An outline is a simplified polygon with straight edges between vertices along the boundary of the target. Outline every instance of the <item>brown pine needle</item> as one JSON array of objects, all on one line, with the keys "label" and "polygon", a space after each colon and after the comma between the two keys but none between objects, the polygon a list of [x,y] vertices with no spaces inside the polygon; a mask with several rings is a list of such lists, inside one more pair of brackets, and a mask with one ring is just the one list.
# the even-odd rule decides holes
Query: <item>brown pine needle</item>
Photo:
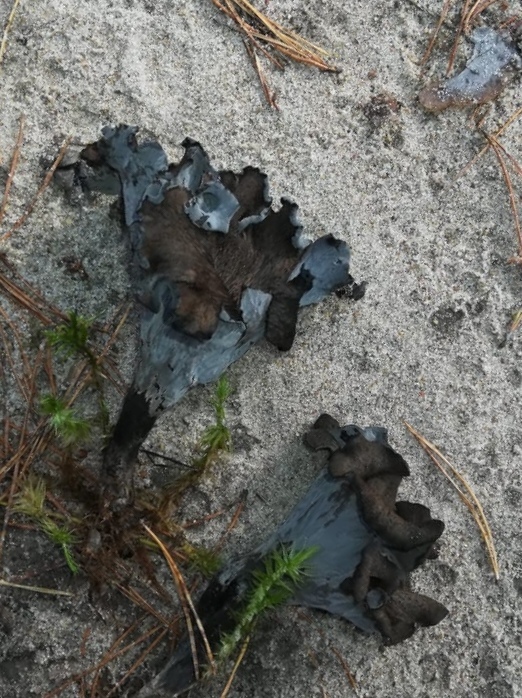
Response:
[{"label": "brown pine needle", "polygon": [[475,19],[483,12],[488,8],[499,1],[497,0],[476,0],[476,1],[472,8],[468,12],[466,18],[465,17],[464,31],[468,30],[471,23]]},{"label": "brown pine needle", "polygon": [[207,655],[211,671],[216,673],[216,666],[210,645],[207,638],[206,633],[192,600],[190,593],[180,572],[172,556],[167,548],[160,539],[147,525],[143,523],[144,528],[161,550],[170,569],[174,580],[185,617],[193,656],[193,660],[196,680],[199,679],[199,665],[195,640],[189,609],[192,613],[197,626],[200,632]]},{"label": "brown pine needle", "polygon": [[[455,179],[457,179],[464,175],[490,148],[490,143],[488,142],[479,152],[476,156],[475,156],[460,170]],[[505,132],[509,126],[521,116],[522,116],[522,107],[521,107],[515,111],[497,131],[493,134],[496,139]]]},{"label": "brown pine needle", "polygon": [[434,31],[430,39],[428,46],[424,55],[421,60],[420,64],[421,68],[426,64],[432,52],[436,42],[440,29],[446,18],[448,14],[452,1],[453,0],[444,0],[444,4]]},{"label": "brown pine needle", "polygon": [[0,272],[0,292],[18,305],[27,310],[45,326],[53,324],[56,322],[62,322],[67,320],[67,316],[45,300],[43,296],[22,277],[17,273],[13,266],[9,264],[5,258],[0,253],[0,260],[13,276],[19,280],[27,288],[25,292],[21,286],[4,274]]},{"label": "brown pine needle", "polygon": [[335,648],[325,633],[321,628],[314,618],[299,608],[296,612],[296,614],[300,619],[304,620],[314,627],[317,632],[322,638],[328,646],[328,647],[336,657],[340,663],[353,691],[357,697],[359,694],[356,680],[349,668],[348,664],[337,648]]},{"label": "brown pine needle", "polygon": [[125,587],[117,583],[116,587],[120,592],[149,615],[155,618],[166,628],[168,629],[169,623],[166,618],[147,601],[143,597],[137,590],[129,586]]},{"label": "brown pine needle", "polygon": [[[266,78],[259,63],[257,52],[261,53],[279,68],[284,68],[284,63],[279,56],[329,72],[339,72],[337,68],[327,63],[328,52],[290,30],[283,27],[258,10],[247,0],[211,0],[214,6],[230,18],[235,24],[237,29],[243,36],[249,57],[258,76],[267,103],[273,108],[277,109],[274,92],[269,88]],[[263,47],[262,43],[266,44],[270,51]]]},{"label": "brown pine needle", "polygon": [[249,39],[245,38],[244,41],[245,47],[256,72],[266,100],[270,107],[279,110],[275,97],[275,93],[269,88],[267,81],[259,61],[259,59]]},{"label": "brown pine needle", "polygon": [[0,224],[2,221],[5,213],[10,192],[18,164],[22,142],[25,123],[25,115],[21,115],[20,120],[19,130],[13,153],[10,169],[6,183],[4,193],[0,207]]},{"label": "brown pine needle", "polygon": [[455,59],[458,48],[460,38],[465,28],[471,0],[465,0],[464,5],[461,12],[461,17],[457,31],[452,49],[450,55],[446,72],[447,77],[452,71]]},{"label": "brown pine needle", "polygon": [[467,481],[456,469],[435,445],[430,442],[412,427],[408,422],[404,421],[405,425],[410,432],[417,440],[437,467],[456,490],[472,515],[479,529],[485,544],[495,578],[497,582],[500,576],[496,551],[493,540],[492,533],[481,504],[470,485]]},{"label": "brown pine needle", "polygon": [[234,679],[238,669],[243,660],[250,641],[250,636],[247,636],[245,640],[242,645],[241,650],[234,664],[233,668],[225,686],[221,694],[220,693],[220,698],[226,698],[228,695]]},{"label": "brown pine needle", "polygon": [[55,160],[46,175],[40,187],[25,211],[22,215],[15,223],[9,231],[0,238],[0,242],[7,240],[12,234],[22,226],[31,214],[38,200],[47,187],[48,187],[55,172],[63,158],[71,141],[71,137],[69,135],[64,142]]},{"label": "brown pine needle", "polygon": [[[62,693],[65,689],[92,673],[97,672],[118,657],[123,655],[146,640],[155,633],[164,630],[159,626],[155,626],[144,633],[138,638],[119,650],[109,651],[100,662],[77,674],[71,677],[53,690],[45,694],[42,698],[54,698]],[[135,623],[130,627],[117,640],[112,647],[116,647],[125,637],[140,624]]]},{"label": "brown pine needle", "polygon": [[7,46],[8,35],[12,27],[17,9],[20,0],[14,0],[14,2],[6,24],[3,35],[2,41],[0,45],[0,71],[3,60]]},{"label": "brown pine needle", "polygon": [[355,679],[346,661],[339,651],[335,647],[331,647],[332,651],[339,661],[348,680],[353,690],[357,696],[357,684]]}]

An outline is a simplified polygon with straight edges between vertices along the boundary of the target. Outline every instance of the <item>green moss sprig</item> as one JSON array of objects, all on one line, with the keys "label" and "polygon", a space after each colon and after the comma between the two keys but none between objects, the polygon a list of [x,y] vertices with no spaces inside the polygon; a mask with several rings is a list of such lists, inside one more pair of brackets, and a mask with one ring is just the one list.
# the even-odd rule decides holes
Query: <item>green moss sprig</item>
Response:
[{"label": "green moss sprig", "polygon": [[295,550],[284,545],[272,552],[264,559],[262,568],[255,570],[252,574],[252,585],[243,608],[237,615],[237,624],[233,631],[224,635],[221,639],[220,646],[215,657],[217,664],[221,663],[228,659],[238,646],[240,642],[252,632],[254,626],[261,615],[266,611],[285,603],[293,594],[298,586],[303,583],[308,571],[308,561],[317,551],[317,547],[311,547],[300,550]]},{"label": "green moss sprig", "polygon": [[53,518],[53,513],[48,510],[45,505],[46,491],[45,482],[40,478],[29,476],[24,482],[16,497],[13,510],[34,520],[53,543],[60,547],[69,568],[73,574],[78,573],[79,567],[75,560],[71,549],[76,543],[76,537],[69,527],[72,522],[64,521],[61,515],[54,515],[60,518],[60,523]]},{"label": "green moss sprig", "polygon": [[75,446],[88,438],[91,428],[89,422],[77,416],[75,412],[70,408],[68,408],[63,400],[55,396],[49,394],[41,398],[40,405],[41,413],[48,416],[50,424],[58,438],[63,442],[64,446],[69,447]]}]

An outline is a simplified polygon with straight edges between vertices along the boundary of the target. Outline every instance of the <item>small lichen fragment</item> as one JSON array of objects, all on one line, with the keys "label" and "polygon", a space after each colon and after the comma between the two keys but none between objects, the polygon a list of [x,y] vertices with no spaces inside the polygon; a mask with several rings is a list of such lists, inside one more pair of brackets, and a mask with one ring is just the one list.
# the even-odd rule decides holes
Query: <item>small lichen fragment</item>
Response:
[{"label": "small lichen fragment", "polygon": [[422,106],[428,111],[438,113],[450,107],[462,108],[475,104],[481,104],[494,100],[501,92],[505,84],[509,68],[522,69],[522,56],[506,35],[487,27],[482,27],[475,30],[471,36],[474,46],[471,58],[462,72],[450,79],[437,85],[425,88],[419,93],[419,100]]}]

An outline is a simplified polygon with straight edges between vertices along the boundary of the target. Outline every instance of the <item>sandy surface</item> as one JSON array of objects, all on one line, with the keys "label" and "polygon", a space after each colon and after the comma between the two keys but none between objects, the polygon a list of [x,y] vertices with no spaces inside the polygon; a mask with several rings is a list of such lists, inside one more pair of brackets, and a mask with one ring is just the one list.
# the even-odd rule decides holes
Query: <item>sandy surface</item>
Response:
[{"label": "sandy surface", "polygon": [[[512,314],[521,304],[521,270],[505,262],[516,250],[514,227],[502,178],[493,155],[489,153],[461,179],[455,175],[483,145],[464,112],[449,112],[435,118],[422,112],[415,98],[424,81],[442,74],[453,31],[447,28],[423,80],[418,65],[441,4],[433,0],[415,2],[270,0],[271,15],[332,51],[343,73],[330,75],[291,65],[283,75],[268,71],[281,111],[267,109],[238,35],[227,27],[209,0],[92,0],[88,4],[54,0],[21,1],[0,75],[0,173],[8,167],[21,113],[27,116],[26,137],[3,231],[20,215],[41,180],[41,157],[52,155],[66,133],[83,142],[93,140],[106,122],[139,124],[145,134],[154,134],[174,160],[180,156],[179,144],[187,135],[201,141],[219,167],[259,166],[268,174],[274,199],[287,194],[298,202],[307,234],[335,233],[352,246],[354,277],[369,282],[366,298],[357,303],[333,297],[302,315],[294,348],[285,356],[262,344],[229,371],[235,393],[228,412],[236,446],[200,489],[208,498],[194,496],[183,514],[194,517],[236,502],[244,487],[250,490],[246,510],[227,542],[227,552],[243,550],[263,537],[305,490],[321,463],[301,444],[301,434],[323,410],[349,423],[387,425],[391,442],[410,462],[412,474],[401,495],[426,504],[447,523],[439,558],[415,574],[415,585],[447,605],[451,615],[435,629],[422,630],[402,645],[387,649],[336,618],[313,615],[321,634],[289,609],[261,623],[230,695],[250,697],[349,696],[352,691],[329,643],[341,651],[357,680],[359,695],[369,698],[514,698],[521,696],[522,572],[521,556],[522,454],[519,401],[522,378],[522,333],[500,347]],[[39,201],[31,218],[4,247],[11,261],[59,307],[106,318],[129,293],[123,239],[104,199],[78,205],[53,188]],[[136,611],[128,604],[90,603],[85,582],[65,576],[40,581],[76,591],[73,601],[2,589],[0,636],[0,695],[6,698],[42,696],[70,674],[95,662]],[[473,483],[489,517],[499,553],[501,580],[495,585],[476,526],[463,505],[404,429],[404,418],[443,448]],[[176,454],[188,452],[209,420],[208,391],[199,388],[166,417],[150,439],[152,447]],[[12,537],[3,573],[7,578],[37,551],[44,559],[57,554],[45,540]],[[520,105],[518,78],[492,108],[487,122],[492,130]],[[363,106],[385,91],[402,105],[392,119],[375,120]],[[130,328],[119,343],[122,369],[130,379],[134,349]],[[89,279],[68,275],[60,261],[65,254],[82,258]],[[222,521],[193,535],[208,545],[218,539],[226,524]],[[513,126],[503,142],[520,156],[520,126]],[[4,26],[11,2],[1,1],[0,26]],[[82,657],[79,649],[86,627],[92,629]],[[219,696],[221,683],[198,694]],[[82,695],[72,687],[63,696]]]}]

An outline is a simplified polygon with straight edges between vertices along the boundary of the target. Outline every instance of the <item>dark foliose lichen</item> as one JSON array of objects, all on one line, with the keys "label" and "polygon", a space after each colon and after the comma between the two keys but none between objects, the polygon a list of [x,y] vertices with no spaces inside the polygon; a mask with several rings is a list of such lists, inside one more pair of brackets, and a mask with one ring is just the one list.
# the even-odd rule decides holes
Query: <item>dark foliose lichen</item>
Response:
[{"label": "dark foliose lichen", "polygon": [[[361,429],[353,425],[342,427],[329,415],[322,415],[304,439],[313,449],[327,449],[330,453],[327,465],[320,473],[307,492],[273,534],[251,553],[231,561],[218,572],[200,598],[197,608],[212,650],[217,652],[221,638],[231,632],[254,576],[268,556],[278,549],[315,550],[307,565],[307,573],[286,603],[320,609],[344,618],[368,633],[380,633],[386,644],[396,644],[409,638],[418,626],[433,626],[445,618],[447,610],[442,604],[411,589],[410,573],[426,559],[436,557],[435,544],[445,528],[443,522],[432,518],[429,509],[420,504],[395,500],[402,478],[410,475],[407,463],[388,444],[386,430],[380,427]],[[195,683],[194,663],[187,638],[181,641],[169,664],[139,696],[181,695]],[[207,660],[200,637],[197,641],[199,662],[204,665]]]},{"label": "dark foliose lichen", "polygon": [[143,310],[141,321],[141,359],[111,442],[106,450],[105,472],[117,478],[117,471],[126,471],[158,414],[175,404],[191,387],[216,380],[235,361],[263,337],[280,349],[289,350],[294,340],[299,307],[317,303],[332,291],[347,288],[358,298],[362,291],[349,274],[350,252],[345,242],[328,234],[311,243],[304,235],[297,214],[297,205],[283,198],[281,208],[274,210],[268,191],[267,177],[256,168],[247,166],[241,173],[214,170],[204,149],[196,141],[185,139],[182,161],[170,165],[161,146],[155,141],[139,143],[136,137],[137,128],[122,125],[104,128],[102,139],[84,148],[74,173],[85,189],[120,195],[125,225],[129,235],[140,278],[137,295]]}]

